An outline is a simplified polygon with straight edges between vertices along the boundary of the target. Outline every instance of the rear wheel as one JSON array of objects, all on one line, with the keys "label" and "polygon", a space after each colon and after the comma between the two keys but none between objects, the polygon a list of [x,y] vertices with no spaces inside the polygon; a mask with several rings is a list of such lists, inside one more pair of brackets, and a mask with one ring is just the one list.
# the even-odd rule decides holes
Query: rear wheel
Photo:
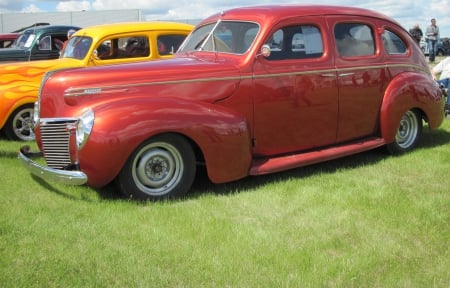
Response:
[{"label": "rear wheel", "polygon": [[196,167],[195,156],[192,148],[188,141],[182,137],[177,135],[168,134],[155,137],[145,142],[136,149],[127,161],[117,179],[119,188],[123,194],[133,199],[146,200],[157,200],[180,197],[186,194],[189,190],[193,182],[196,172]]},{"label": "rear wheel", "polygon": [[399,127],[396,134],[394,142],[387,145],[388,151],[393,154],[400,154],[412,150],[415,146],[420,137],[422,130],[422,120],[418,112],[413,110],[409,110],[401,118]]},{"label": "rear wheel", "polygon": [[33,104],[27,104],[20,107],[13,112],[6,123],[5,129],[5,133],[8,138],[12,140],[31,141],[35,139],[35,136],[33,128],[33,114],[34,108]]}]

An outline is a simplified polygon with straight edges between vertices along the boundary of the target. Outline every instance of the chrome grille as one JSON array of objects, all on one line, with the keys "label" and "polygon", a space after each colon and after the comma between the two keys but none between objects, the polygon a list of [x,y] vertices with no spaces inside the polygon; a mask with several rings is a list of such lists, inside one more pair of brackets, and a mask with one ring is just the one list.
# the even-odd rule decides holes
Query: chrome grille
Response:
[{"label": "chrome grille", "polygon": [[67,166],[71,164],[70,155],[70,131],[69,127],[72,127],[77,124],[75,119],[65,120],[46,120],[42,119],[40,123],[40,131],[41,135],[43,152],[45,157],[46,162],[49,167],[60,169]]}]

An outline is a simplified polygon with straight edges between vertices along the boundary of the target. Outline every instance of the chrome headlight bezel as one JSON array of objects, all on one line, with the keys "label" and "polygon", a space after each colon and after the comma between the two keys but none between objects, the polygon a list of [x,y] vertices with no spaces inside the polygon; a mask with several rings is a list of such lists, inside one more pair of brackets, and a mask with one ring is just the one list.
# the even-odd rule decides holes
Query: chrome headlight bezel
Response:
[{"label": "chrome headlight bezel", "polygon": [[33,116],[33,127],[36,128],[39,122],[40,118],[40,106],[39,101],[37,101],[34,103]]},{"label": "chrome headlight bezel", "polygon": [[95,120],[95,116],[94,111],[90,108],[89,108],[81,115],[77,122],[76,131],[76,142],[78,149],[81,149],[86,143],[92,131],[94,124]]}]

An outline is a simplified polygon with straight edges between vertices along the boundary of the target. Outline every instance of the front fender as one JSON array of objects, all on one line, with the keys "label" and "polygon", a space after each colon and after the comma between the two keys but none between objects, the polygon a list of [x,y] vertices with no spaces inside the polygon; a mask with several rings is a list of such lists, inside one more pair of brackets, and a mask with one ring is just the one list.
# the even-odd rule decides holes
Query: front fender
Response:
[{"label": "front fender", "polygon": [[[20,107],[27,104],[32,104],[36,101],[37,97],[31,96],[16,96],[10,97],[0,96],[0,129],[2,129],[7,121],[8,119],[15,110]],[[26,89],[28,87],[17,87],[17,89],[22,89],[22,88]]]},{"label": "front fender", "polygon": [[3,127],[10,115],[18,108],[26,104],[33,104],[37,99],[41,82],[45,72],[49,70],[54,69],[60,64],[65,62],[52,60],[50,61],[44,61],[24,62],[1,64],[0,69],[0,128]]},{"label": "front fender", "polygon": [[394,142],[401,118],[408,110],[415,109],[421,110],[424,114],[428,122],[429,127],[432,129],[439,127],[444,119],[444,98],[436,82],[432,80],[429,75],[406,72],[397,76],[390,83],[386,90],[381,107],[380,118],[381,137],[388,143]]},{"label": "front fender", "polygon": [[129,157],[139,144],[155,135],[166,133],[175,133],[186,136],[197,145],[203,154],[209,177],[213,182],[218,183],[230,181],[242,178],[248,175],[251,159],[251,144],[247,120],[237,113],[225,107],[203,102],[194,102],[177,99],[149,98],[141,99],[126,99],[106,105],[94,107],[95,120],[92,132],[86,144],[79,152],[80,169],[88,175],[88,184],[95,187],[101,187],[114,179],[118,174]]}]

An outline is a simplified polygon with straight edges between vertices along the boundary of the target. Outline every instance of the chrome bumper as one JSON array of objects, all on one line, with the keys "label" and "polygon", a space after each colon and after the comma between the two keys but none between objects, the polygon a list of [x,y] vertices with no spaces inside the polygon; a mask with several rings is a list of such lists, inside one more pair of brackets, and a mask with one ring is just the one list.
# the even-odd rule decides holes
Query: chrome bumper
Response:
[{"label": "chrome bumper", "polygon": [[30,152],[29,147],[25,146],[20,149],[18,156],[20,161],[28,170],[32,174],[46,181],[51,182],[55,182],[64,184],[69,185],[84,185],[87,181],[87,175],[80,171],[72,171],[56,169],[48,167],[43,166],[37,163],[30,159],[32,157],[41,156],[41,153]]}]

